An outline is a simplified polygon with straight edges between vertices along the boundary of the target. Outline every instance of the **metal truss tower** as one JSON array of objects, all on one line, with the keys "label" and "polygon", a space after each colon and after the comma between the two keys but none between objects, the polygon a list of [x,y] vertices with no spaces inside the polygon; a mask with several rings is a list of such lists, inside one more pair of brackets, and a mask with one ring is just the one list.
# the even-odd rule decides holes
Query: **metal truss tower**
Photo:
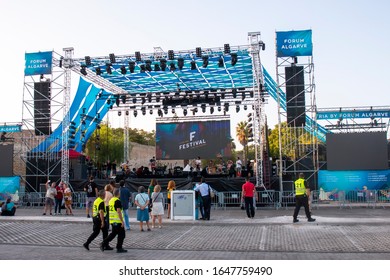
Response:
[{"label": "metal truss tower", "polygon": [[264,149],[266,148],[265,125],[264,103],[263,82],[263,78],[262,67],[260,57],[260,49],[265,50],[265,44],[260,39],[260,32],[248,32],[248,38],[250,46],[250,53],[252,57],[253,75],[253,90],[254,94],[253,111],[253,133],[255,153],[256,167],[255,173],[256,179],[256,187],[264,187],[264,171],[263,167],[264,163]]},{"label": "metal truss tower", "polygon": [[[278,93],[278,116],[279,138],[279,159],[277,163],[280,191],[288,189],[290,190],[293,186],[292,182],[299,173],[304,173],[306,178],[313,189],[317,189],[317,174],[319,169],[318,160],[318,127],[316,116],[316,104],[314,74],[314,69],[313,56],[285,57],[278,57],[276,52],[276,72],[277,76],[276,80]],[[288,83],[297,76],[298,72],[293,74],[290,79],[286,73],[287,68],[295,68],[300,71],[304,81],[302,84],[296,84],[293,86],[299,86],[303,89],[293,99],[297,98],[299,94],[304,96],[304,112],[294,117],[288,117],[287,112],[288,105],[294,109],[294,105],[291,105],[286,96]],[[296,124],[300,123],[299,118],[306,120],[305,124],[301,125]],[[285,128],[281,123],[287,120]]]},{"label": "metal truss tower", "polygon": [[61,179],[64,183],[69,184],[69,137],[70,115],[69,115],[71,88],[71,69],[73,66],[73,54],[74,50],[71,46],[70,48],[64,48],[63,51],[64,51],[63,66],[65,68],[64,79],[63,109],[63,117],[64,115],[63,122],[62,132],[61,165]]},{"label": "metal truss tower", "polygon": [[126,162],[129,160],[129,150],[130,146],[129,139],[129,121],[130,117],[129,115],[129,111],[127,111],[125,112],[124,121],[124,156],[123,161]]}]

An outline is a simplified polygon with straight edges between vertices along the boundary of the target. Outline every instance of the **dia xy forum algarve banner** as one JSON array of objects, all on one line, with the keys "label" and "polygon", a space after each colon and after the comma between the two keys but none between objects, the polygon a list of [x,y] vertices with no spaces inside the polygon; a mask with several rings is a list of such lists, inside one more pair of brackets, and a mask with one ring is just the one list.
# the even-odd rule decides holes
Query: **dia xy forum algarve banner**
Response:
[{"label": "dia xy forum algarve banner", "polygon": [[34,75],[51,74],[52,72],[52,52],[39,52],[37,53],[26,53],[25,56],[25,75],[28,76]]},{"label": "dia xy forum algarve banner", "polygon": [[213,159],[221,156],[226,158],[231,156],[231,147],[230,124],[230,120],[224,120],[220,121],[202,121],[186,122],[164,123],[156,123],[156,159],[162,160],[167,159],[193,159],[199,156],[204,159]]},{"label": "dia xy forum algarve banner", "polygon": [[294,31],[280,32],[276,32],[277,44],[277,57],[284,57],[307,56],[312,56],[312,30],[303,30],[301,31]]}]

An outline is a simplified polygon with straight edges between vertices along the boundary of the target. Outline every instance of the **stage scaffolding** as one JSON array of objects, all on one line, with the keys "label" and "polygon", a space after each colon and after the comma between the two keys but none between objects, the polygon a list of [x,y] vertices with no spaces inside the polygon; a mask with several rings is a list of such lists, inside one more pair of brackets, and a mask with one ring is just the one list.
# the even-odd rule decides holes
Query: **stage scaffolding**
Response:
[{"label": "stage scaffolding", "polygon": [[[298,178],[298,173],[304,173],[312,189],[317,189],[317,176],[319,168],[318,149],[318,145],[320,141],[317,137],[318,126],[316,120],[316,99],[313,55],[305,56],[283,57],[279,57],[276,50],[276,79],[278,94],[278,118],[279,140],[279,158],[276,163],[280,190],[283,191],[289,183],[291,188],[291,182]],[[301,69],[299,74],[303,74],[304,79],[304,83],[294,86],[301,86],[302,90],[296,96],[303,95],[305,99],[304,112],[292,118],[287,118],[287,107],[290,106],[286,97],[286,102],[284,107],[282,100],[282,96],[286,94],[286,87],[289,81],[286,76],[285,71],[285,67],[298,67],[295,69]],[[305,124],[298,124],[298,118],[304,118],[306,120]],[[277,51],[277,41],[275,48]],[[291,79],[294,79],[294,75]]]}]

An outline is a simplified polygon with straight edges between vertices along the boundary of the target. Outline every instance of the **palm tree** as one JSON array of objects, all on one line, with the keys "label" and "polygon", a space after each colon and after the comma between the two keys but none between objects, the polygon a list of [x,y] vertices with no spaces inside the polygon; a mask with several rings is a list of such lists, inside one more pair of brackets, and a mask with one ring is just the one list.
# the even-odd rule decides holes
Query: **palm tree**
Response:
[{"label": "palm tree", "polygon": [[248,151],[248,130],[247,125],[249,124],[245,121],[242,121],[238,123],[236,127],[236,136],[239,142],[243,147],[244,153],[244,162],[245,162],[247,157]]}]

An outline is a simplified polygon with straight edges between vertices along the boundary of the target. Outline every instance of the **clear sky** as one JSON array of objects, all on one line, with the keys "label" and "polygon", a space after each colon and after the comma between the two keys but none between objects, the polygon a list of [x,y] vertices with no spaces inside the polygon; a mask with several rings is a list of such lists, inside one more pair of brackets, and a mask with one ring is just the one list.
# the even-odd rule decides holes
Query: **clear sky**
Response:
[{"label": "clear sky", "polygon": [[[390,45],[390,1],[382,0],[349,0],[306,1],[220,0],[165,0],[134,1],[126,0],[68,0],[64,1],[48,0],[23,1],[15,0],[0,0],[0,13],[1,59],[0,74],[2,102],[0,102],[0,124],[7,122],[22,122],[22,110],[24,71],[24,56],[26,52],[48,51],[53,50],[61,54],[64,47],[74,47],[74,57],[95,56],[106,56],[110,53],[121,54],[131,54],[138,50],[144,53],[153,53],[153,47],[160,47],[164,50],[186,50],[198,47],[207,48],[223,47],[225,43],[235,46],[248,44],[247,33],[251,31],[261,31],[261,39],[266,43],[266,50],[260,54],[262,63],[275,79],[275,31],[282,31],[312,29],[313,35],[313,50],[317,104],[317,108],[373,106],[390,106],[390,98],[388,86],[390,53],[388,49]],[[155,129],[155,114],[144,121],[131,121],[131,126],[148,130]],[[271,98],[266,108],[271,126],[277,123],[276,103]],[[232,113],[232,136],[235,136],[235,124],[246,119],[247,112],[238,114]],[[76,90],[79,79],[72,79],[72,92]]]}]

